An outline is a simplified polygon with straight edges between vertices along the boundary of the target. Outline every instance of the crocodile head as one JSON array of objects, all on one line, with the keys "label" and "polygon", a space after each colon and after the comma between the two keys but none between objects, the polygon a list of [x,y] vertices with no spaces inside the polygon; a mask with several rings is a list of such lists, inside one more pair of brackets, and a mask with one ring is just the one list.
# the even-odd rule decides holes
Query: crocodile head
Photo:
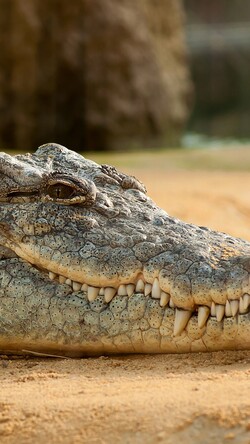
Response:
[{"label": "crocodile head", "polygon": [[245,241],[177,220],[156,206],[146,194],[145,187],[137,179],[118,172],[114,167],[97,164],[57,144],[47,144],[39,148],[36,153],[12,157],[4,153],[0,154],[0,277],[0,349],[20,351],[27,347],[33,350],[54,350],[70,354],[120,352],[156,352],[206,350],[230,348],[250,348],[250,244]]}]

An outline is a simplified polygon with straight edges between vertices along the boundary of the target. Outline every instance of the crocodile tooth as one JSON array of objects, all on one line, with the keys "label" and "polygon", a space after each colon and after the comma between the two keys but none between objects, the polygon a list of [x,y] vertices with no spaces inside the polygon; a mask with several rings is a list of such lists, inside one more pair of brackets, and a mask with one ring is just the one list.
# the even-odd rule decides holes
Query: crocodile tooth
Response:
[{"label": "crocodile tooth", "polygon": [[225,309],[225,313],[226,317],[231,317],[232,315],[231,306],[229,301],[227,299]]},{"label": "crocodile tooth", "polygon": [[72,280],[68,278],[67,278],[65,282],[66,284],[72,287]]},{"label": "crocodile tooth", "polygon": [[247,310],[249,305],[250,305],[250,295],[246,293],[246,294],[243,295],[243,304],[244,310]]},{"label": "crocodile tooth", "polygon": [[127,294],[129,297],[133,295],[131,294],[133,294],[135,289],[135,285],[133,284],[129,284],[125,286],[127,287],[126,288]]},{"label": "crocodile tooth", "polygon": [[223,319],[225,312],[225,306],[220,304],[216,304],[215,311],[216,309],[216,317],[218,322],[219,322]]},{"label": "crocodile tooth", "polygon": [[91,302],[95,300],[97,297],[99,293],[99,288],[97,287],[88,286],[87,296],[89,301]]},{"label": "crocodile tooth", "polygon": [[144,291],[145,284],[144,283],[142,279],[139,279],[136,284],[136,292],[141,293],[145,292]]},{"label": "crocodile tooth", "polygon": [[144,295],[147,296],[151,293],[152,289],[152,285],[148,283],[146,283],[145,286],[144,291]]},{"label": "crocodile tooth", "polygon": [[198,309],[198,324],[199,328],[203,328],[206,323],[207,320],[210,314],[210,308],[206,306],[200,306]]},{"label": "crocodile tooth", "polygon": [[66,282],[67,278],[63,276],[59,275],[59,283],[64,284]]},{"label": "crocodile tooth", "polygon": [[159,299],[160,299],[161,295],[161,291],[158,278],[155,278],[152,286],[152,290],[151,295],[152,293],[152,298]]},{"label": "crocodile tooth", "polygon": [[211,307],[211,316],[214,317],[216,316],[216,307],[214,302],[212,300]]},{"label": "crocodile tooth", "polygon": [[239,301],[237,300],[232,300],[230,301],[232,316],[235,317],[238,311],[239,307]]},{"label": "crocodile tooth", "polygon": [[85,282],[81,287],[81,290],[85,292],[89,291],[88,290],[88,286]]},{"label": "crocodile tooth", "polygon": [[99,295],[104,296],[104,287],[101,287],[99,291]]},{"label": "crocodile tooth", "polygon": [[75,291],[79,291],[81,288],[82,284],[78,282],[74,281],[73,280],[73,284],[72,284],[74,292]]},{"label": "crocodile tooth", "polygon": [[174,329],[174,336],[180,335],[185,328],[189,320],[192,315],[192,312],[190,311],[178,309],[176,308],[175,312]]},{"label": "crocodile tooth", "polygon": [[51,272],[49,272],[49,279],[54,280],[55,279],[57,275],[55,273]]},{"label": "crocodile tooth", "polygon": [[116,293],[116,289],[112,287],[106,287],[104,291],[104,299],[106,303],[110,302],[112,300]]},{"label": "crocodile tooth", "polygon": [[175,305],[171,297],[170,296],[169,305],[171,308],[175,308]]},{"label": "crocodile tooth", "polygon": [[240,297],[239,306],[239,313],[243,313],[242,314],[246,312],[246,309],[244,307],[244,302],[243,297]]},{"label": "crocodile tooth", "polygon": [[117,295],[118,294],[120,296],[127,296],[127,294],[126,285],[122,284],[118,287]]},{"label": "crocodile tooth", "polygon": [[169,301],[170,297],[171,296],[167,293],[163,291],[161,291],[160,302],[160,306],[163,307],[167,305]]}]

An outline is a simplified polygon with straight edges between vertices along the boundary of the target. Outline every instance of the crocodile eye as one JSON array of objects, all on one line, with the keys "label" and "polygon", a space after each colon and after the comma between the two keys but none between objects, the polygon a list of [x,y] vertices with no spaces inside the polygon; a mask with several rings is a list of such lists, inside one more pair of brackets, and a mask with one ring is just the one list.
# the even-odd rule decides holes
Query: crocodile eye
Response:
[{"label": "crocodile eye", "polygon": [[72,187],[64,184],[58,183],[56,184],[54,184],[47,187],[47,193],[51,198],[64,199],[68,199],[74,197],[75,193],[75,189]]}]

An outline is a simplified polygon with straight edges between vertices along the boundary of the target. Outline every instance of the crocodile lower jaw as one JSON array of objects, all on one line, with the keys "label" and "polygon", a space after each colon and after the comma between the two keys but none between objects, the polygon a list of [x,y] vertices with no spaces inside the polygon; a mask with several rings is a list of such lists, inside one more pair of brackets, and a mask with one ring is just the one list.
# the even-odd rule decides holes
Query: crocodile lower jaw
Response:
[{"label": "crocodile lower jaw", "polygon": [[[241,298],[227,300],[225,305],[216,303],[212,301],[210,305],[197,305],[190,309],[186,309],[182,307],[178,307],[174,302],[170,294],[165,292],[161,289],[157,278],[154,279],[153,284],[146,282],[142,274],[136,283],[122,284],[116,287],[106,286],[108,287],[95,287],[86,283],[82,283],[74,281],[64,276],[56,274],[48,270],[36,267],[39,271],[47,274],[50,280],[70,286],[74,292],[84,292],[89,302],[94,302],[97,297],[101,296],[107,304],[111,302],[115,296],[130,297],[134,294],[144,294],[145,297],[150,297],[155,300],[159,300],[159,305],[164,309],[172,309],[175,316],[174,327],[174,336],[179,336],[187,326],[189,321],[192,317],[196,317],[199,329],[204,328],[210,318],[216,318],[217,322],[222,322],[227,318],[232,318],[249,313],[250,307],[250,296],[248,293],[242,294]],[[1,257],[4,259],[10,257],[18,257],[13,251],[5,247],[1,247],[3,251]]]},{"label": "crocodile lower jaw", "polygon": [[186,310],[175,305],[170,295],[160,289],[158,278],[155,278],[153,284],[146,282],[142,279],[138,279],[137,284],[121,284],[118,288],[110,287],[96,287],[83,283],[76,282],[64,276],[49,272],[49,279],[64,284],[69,285],[73,290],[75,292],[81,291],[85,293],[89,302],[93,302],[98,296],[102,296],[107,304],[117,295],[119,296],[130,297],[135,293],[144,294],[146,298],[147,296],[159,301],[160,306],[163,308],[172,308],[175,314],[174,331],[174,336],[180,335],[187,325],[192,316],[196,316],[197,318],[199,328],[203,328],[210,317],[215,317],[218,322],[223,322],[224,318],[234,317],[248,313],[250,306],[250,295],[246,293],[239,298],[241,299],[229,300],[228,299],[225,305],[213,303],[212,301],[211,306],[202,305],[194,307],[192,310]]}]

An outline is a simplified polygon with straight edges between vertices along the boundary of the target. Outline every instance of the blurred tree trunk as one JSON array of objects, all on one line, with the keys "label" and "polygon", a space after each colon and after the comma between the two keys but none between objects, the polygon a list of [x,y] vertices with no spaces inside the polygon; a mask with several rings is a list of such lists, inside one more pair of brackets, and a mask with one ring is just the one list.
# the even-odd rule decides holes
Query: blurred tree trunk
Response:
[{"label": "blurred tree trunk", "polygon": [[0,0],[0,142],[3,147],[30,150],[45,142],[55,141],[76,149],[116,149],[133,146],[176,142],[187,119],[191,89],[183,31],[183,13],[180,0],[118,0],[75,0],[71,2],[64,0]]}]

